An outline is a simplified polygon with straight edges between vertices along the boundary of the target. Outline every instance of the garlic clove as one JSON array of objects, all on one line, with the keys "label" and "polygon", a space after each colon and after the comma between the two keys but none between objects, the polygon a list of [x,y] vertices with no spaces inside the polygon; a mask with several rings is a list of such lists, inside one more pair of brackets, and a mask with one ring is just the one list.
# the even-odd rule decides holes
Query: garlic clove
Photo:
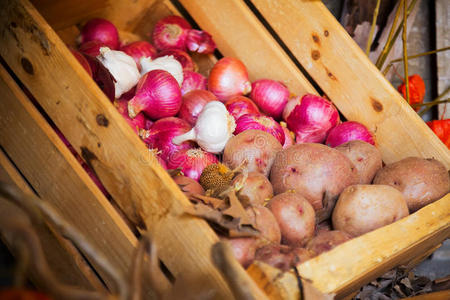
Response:
[{"label": "garlic clove", "polygon": [[141,72],[141,76],[148,72],[154,70],[161,69],[159,70],[164,70],[170,73],[177,81],[181,88],[183,79],[183,69],[181,63],[177,60],[171,55],[159,57],[153,60],[149,57],[142,57],[140,60],[140,64],[142,69]]}]

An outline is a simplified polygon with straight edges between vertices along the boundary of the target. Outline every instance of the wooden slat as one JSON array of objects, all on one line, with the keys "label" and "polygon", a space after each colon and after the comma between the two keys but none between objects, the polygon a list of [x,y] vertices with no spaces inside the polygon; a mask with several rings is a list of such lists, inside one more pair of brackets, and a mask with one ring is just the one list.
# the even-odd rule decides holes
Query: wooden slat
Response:
[{"label": "wooden slat", "polygon": [[[67,220],[83,233],[90,242],[104,253],[107,258],[125,275],[129,270],[131,259],[137,239],[101,192],[95,185],[76,159],[64,144],[6,72],[4,68],[0,68],[0,88],[2,96],[0,103],[0,144],[14,161],[41,197],[48,200]],[[112,284],[108,278],[104,278],[105,282]]]},{"label": "wooden slat", "polygon": [[[206,222],[197,218],[183,216],[184,207],[191,204],[170,177],[149,153],[143,142],[139,139],[105,96],[79,64],[49,26],[33,7],[26,1],[6,1],[0,12],[0,27],[3,33],[0,37],[0,53],[10,67],[31,92],[74,147],[92,166],[105,186],[130,219],[143,224],[150,231],[159,250],[160,257],[175,277],[188,274],[192,278],[205,278],[206,286],[211,287],[218,297],[229,298],[231,294],[221,275],[211,262],[210,252],[211,246],[219,239]],[[261,292],[255,285],[253,288],[256,295]],[[241,267],[239,272],[245,272]]]},{"label": "wooden slat", "polygon": [[281,81],[287,85],[291,92],[300,95],[307,93],[316,93],[314,89],[307,79],[303,76],[296,66],[289,58],[275,40],[258,20],[255,16],[242,0],[211,0],[207,1],[199,0],[180,0],[181,4],[186,8],[200,27],[210,33],[213,37],[221,53],[225,56],[230,56],[238,58],[246,65],[251,80],[263,78],[268,78]]},{"label": "wooden slat", "polygon": [[[43,224],[34,227],[40,239],[43,250],[46,255],[47,261],[54,275],[64,283],[88,290],[104,290],[105,288],[76,248],[59,234],[48,224]],[[0,181],[6,182],[15,185],[25,193],[31,194],[33,192],[18,171],[6,156],[2,150],[0,150]],[[23,213],[18,207],[9,202],[0,200],[0,211],[9,211],[11,215]],[[43,286],[39,274],[32,272],[30,275],[32,281],[38,288]],[[10,240],[6,242],[11,250]]]},{"label": "wooden slat", "polygon": [[298,266],[299,273],[303,278],[311,280],[314,286],[324,293],[337,293],[341,298],[381,275],[390,269],[405,263],[446,239],[450,237],[450,193],[446,196],[411,215],[394,223],[371,232],[342,244],[330,251],[308,261]]},{"label": "wooden slat", "polygon": [[433,157],[443,162],[450,169],[450,152],[369,60],[347,33],[321,2],[304,0],[294,1],[252,0],[253,3],[303,66],[344,115],[347,119],[357,121],[364,124],[375,133],[377,142],[384,161],[388,163],[410,156]]}]

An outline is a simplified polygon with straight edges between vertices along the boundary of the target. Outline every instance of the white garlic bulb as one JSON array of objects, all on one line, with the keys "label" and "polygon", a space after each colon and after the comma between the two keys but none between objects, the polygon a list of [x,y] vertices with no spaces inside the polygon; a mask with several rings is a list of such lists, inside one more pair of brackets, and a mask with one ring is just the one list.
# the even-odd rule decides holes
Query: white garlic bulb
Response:
[{"label": "white garlic bulb", "polygon": [[153,60],[149,57],[143,57],[140,59],[141,71],[141,76],[148,72],[154,70],[164,70],[170,73],[177,81],[180,87],[181,87],[183,80],[183,69],[181,63],[177,60],[171,55],[167,56],[163,56]]},{"label": "white garlic bulb", "polygon": [[195,126],[188,132],[182,135],[175,137],[172,141],[173,143],[178,145],[187,140],[194,140],[204,150],[211,153],[218,153],[222,152],[226,144],[231,137],[236,127],[236,124],[233,116],[229,114],[224,104],[218,101],[211,101],[206,104],[197,119]]},{"label": "white garlic bulb", "polygon": [[121,51],[112,50],[107,47],[100,47],[100,53],[97,57],[104,67],[108,69],[108,70],[115,79],[114,86],[115,84],[115,98],[119,98],[123,94],[127,92],[137,84],[141,76],[134,60],[132,57]]}]

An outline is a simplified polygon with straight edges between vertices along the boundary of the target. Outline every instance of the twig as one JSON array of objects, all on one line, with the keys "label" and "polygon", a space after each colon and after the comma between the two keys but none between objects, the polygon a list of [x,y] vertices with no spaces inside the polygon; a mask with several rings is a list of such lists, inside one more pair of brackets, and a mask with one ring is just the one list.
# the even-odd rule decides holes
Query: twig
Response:
[{"label": "twig", "polygon": [[[435,103],[439,101],[450,91],[450,87],[447,87],[445,91],[442,93],[436,98],[432,101],[428,103]],[[420,115],[418,116],[422,116],[434,106],[432,105],[427,107],[418,113]]]},{"label": "twig", "polygon": [[434,101],[421,103],[416,103],[410,105],[413,107],[418,107],[429,106],[433,106],[439,104],[448,103],[450,102],[450,98],[449,98],[442,100],[438,101]]},{"label": "twig", "polygon": [[410,105],[409,88],[408,67],[407,46],[407,0],[403,0],[403,30],[402,34],[403,54],[404,73],[405,81],[406,99],[407,101]]},{"label": "twig", "polygon": [[[396,27],[394,26],[398,18],[399,12],[401,8],[401,2],[398,7],[393,25],[387,41],[380,55],[377,60],[376,65],[378,69],[381,69],[384,64],[384,63],[398,36],[399,35],[403,25],[403,19],[401,22],[399,26],[393,35],[391,35],[392,31]],[[408,17],[414,8],[416,4],[417,0],[412,0],[412,1],[407,11],[407,17]]]},{"label": "twig", "polygon": [[[417,54],[409,56],[408,55],[408,60],[417,58],[445,51],[450,50],[450,47],[444,47],[446,48],[442,48],[430,51],[424,52]],[[403,60],[403,58],[399,58],[397,59],[391,60],[389,63],[385,68],[383,72],[383,75],[386,75],[390,69],[393,65],[395,63],[399,62]]]},{"label": "twig", "polygon": [[369,35],[366,48],[366,55],[369,56],[369,55],[373,40],[373,36],[376,24],[377,18],[379,13],[379,9],[381,1],[382,0],[377,0],[376,6],[374,12],[373,18]]}]

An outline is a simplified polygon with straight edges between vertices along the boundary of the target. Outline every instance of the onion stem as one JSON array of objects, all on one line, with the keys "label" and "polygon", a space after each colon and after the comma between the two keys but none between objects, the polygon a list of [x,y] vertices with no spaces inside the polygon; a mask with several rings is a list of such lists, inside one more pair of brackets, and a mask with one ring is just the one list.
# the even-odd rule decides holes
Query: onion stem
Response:
[{"label": "onion stem", "polygon": [[404,73],[405,81],[406,99],[408,103],[410,105],[409,88],[408,67],[407,46],[407,0],[403,0],[403,29],[402,34],[403,54]]},{"label": "onion stem", "polygon": [[373,18],[369,35],[367,42],[366,51],[366,55],[369,56],[369,55],[373,40],[373,36],[376,24],[377,18],[379,13],[379,9],[381,1],[382,0],[377,0],[376,6],[374,12]]}]

